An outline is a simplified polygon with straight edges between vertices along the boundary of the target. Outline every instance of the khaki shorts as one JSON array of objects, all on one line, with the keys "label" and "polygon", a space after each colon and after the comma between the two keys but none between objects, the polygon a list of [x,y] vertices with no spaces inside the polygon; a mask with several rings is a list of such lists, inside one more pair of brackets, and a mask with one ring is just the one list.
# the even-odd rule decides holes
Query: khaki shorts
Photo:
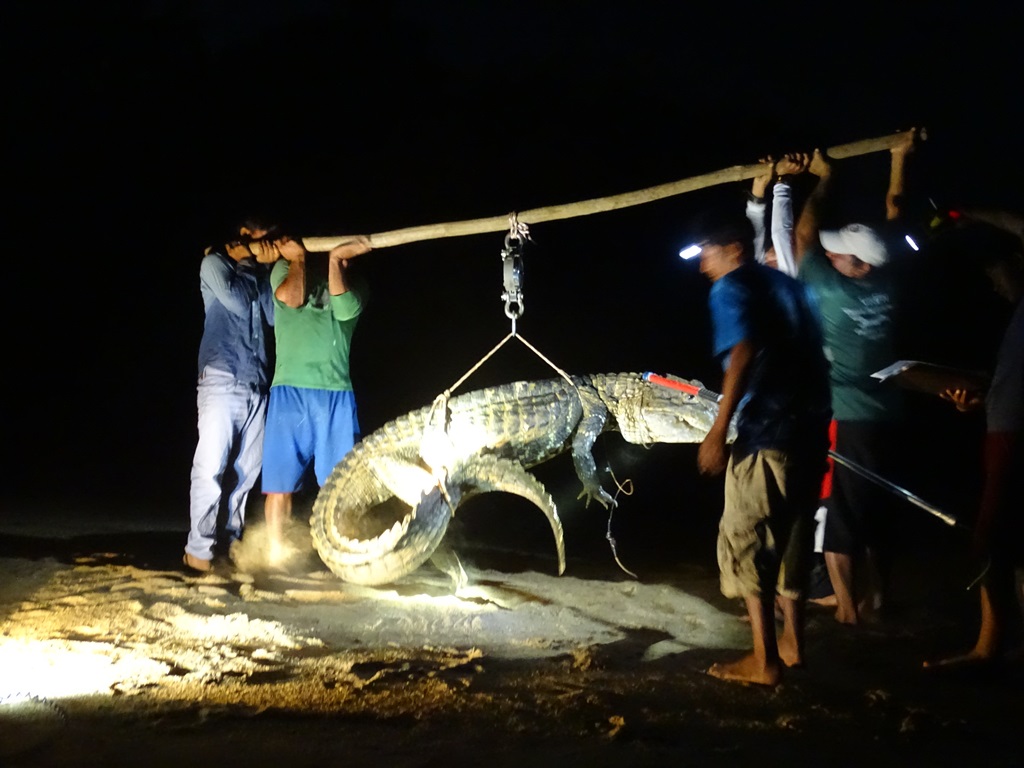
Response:
[{"label": "khaki shorts", "polygon": [[757,595],[773,590],[786,597],[797,599],[803,594],[813,545],[814,519],[825,462],[805,459],[797,460],[781,450],[762,450],[737,461],[730,457],[726,472],[724,509],[720,524],[717,550],[722,594],[729,598]]}]

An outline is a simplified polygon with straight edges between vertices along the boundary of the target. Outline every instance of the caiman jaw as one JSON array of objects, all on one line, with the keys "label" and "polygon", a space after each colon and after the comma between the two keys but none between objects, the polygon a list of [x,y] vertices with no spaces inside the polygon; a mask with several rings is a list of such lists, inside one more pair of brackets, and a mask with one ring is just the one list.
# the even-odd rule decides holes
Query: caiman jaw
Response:
[{"label": "caiman jaw", "polygon": [[[494,491],[514,493],[534,503],[547,517],[555,537],[559,573],[564,572],[565,563],[563,530],[553,500],[541,484],[518,463],[490,455],[483,455],[453,470],[443,492],[431,474],[421,467],[390,459],[375,461],[373,469],[383,483],[387,483],[396,496],[410,496],[417,487],[429,482],[433,484],[427,491],[421,491],[410,511],[377,536],[353,538],[351,530],[337,529],[332,537],[334,565],[341,568],[359,569],[372,566],[387,556],[398,555],[415,540],[430,539],[429,546],[419,546],[416,551],[425,561],[433,553],[442,538],[434,533],[445,528],[459,503],[472,496]],[[367,583],[371,582],[356,576],[351,579]]]},{"label": "caiman jaw", "polygon": [[416,520],[429,512],[436,514],[444,510],[435,511],[429,502],[432,492],[438,488],[438,480],[423,466],[389,456],[377,456],[368,462],[371,472],[390,494],[408,508],[407,512],[377,535],[369,536],[354,536],[354,530],[339,531],[333,542],[336,547],[339,562],[354,566],[374,561],[398,549],[403,538],[408,535]]},{"label": "caiman jaw", "polygon": [[[411,508],[396,498],[385,494],[358,509],[346,506],[340,493],[333,493],[325,497],[320,510],[314,508],[313,535],[329,546],[320,546],[319,551],[327,566],[344,580],[355,584],[374,585],[389,583],[414,570],[429,559],[443,538],[451,518],[451,507],[439,488],[435,486],[421,495],[415,506]],[[372,519],[378,517],[375,530]]]},{"label": "caiman jaw", "polygon": [[341,536],[335,542],[340,550],[339,555],[342,560],[354,564],[378,557],[395,549],[400,539],[408,533],[409,527],[415,515],[415,508],[413,512],[396,522],[378,536],[370,539],[357,539]]},{"label": "caiman jaw", "polygon": [[618,400],[616,418],[617,426],[624,439],[631,443],[648,445],[655,443],[698,443],[703,441],[717,414],[717,406],[682,392],[644,382],[638,389],[624,394]]}]

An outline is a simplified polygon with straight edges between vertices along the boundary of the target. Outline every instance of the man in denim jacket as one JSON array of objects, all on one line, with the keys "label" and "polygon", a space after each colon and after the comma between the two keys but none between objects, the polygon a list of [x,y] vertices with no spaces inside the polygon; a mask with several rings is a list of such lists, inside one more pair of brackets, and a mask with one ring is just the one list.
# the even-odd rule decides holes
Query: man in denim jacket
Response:
[{"label": "man in denim jacket", "polygon": [[258,244],[273,228],[258,220],[250,218],[239,227],[239,239],[220,248],[209,248],[200,266],[200,286],[205,308],[204,330],[198,355],[198,441],[191,470],[190,527],[183,561],[189,568],[202,572],[211,571],[218,530],[218,519],[226,496],[227,506],[224,528],[230,542],[242,537],[247,499],[262,469],[264,432],[269,388],[268,329],[273,323],[273,306],[268,263],[277,257],[275,252]]}]

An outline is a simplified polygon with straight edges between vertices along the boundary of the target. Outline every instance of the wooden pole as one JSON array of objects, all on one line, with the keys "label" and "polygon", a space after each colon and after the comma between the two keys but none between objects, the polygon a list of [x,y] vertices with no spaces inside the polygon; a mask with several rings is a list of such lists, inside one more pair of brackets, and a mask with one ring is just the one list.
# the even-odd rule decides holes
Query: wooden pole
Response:
[{"label": "wooden pole", "polygon": [[[594,214],[642,204],[721,184],[751,179],[763,172],[764,167],[758,163],[737,166],[640,190],[568,204],[556,205],[516,212],[518,221],[527,225]],[[411,227],[368,235],[373,249],[384,248],[419,241],[486,233],[509,231],[509,214],[501,216]],[[831,147],[825,151],[830,158],[842,159],[888,150],[904,142],[915,131],[907,131]],[[353,235],[302,237],[303,243],[308,251],[326,251],[353,239]],[[917,132],[920,139],[926,138],[923,130]]]}]

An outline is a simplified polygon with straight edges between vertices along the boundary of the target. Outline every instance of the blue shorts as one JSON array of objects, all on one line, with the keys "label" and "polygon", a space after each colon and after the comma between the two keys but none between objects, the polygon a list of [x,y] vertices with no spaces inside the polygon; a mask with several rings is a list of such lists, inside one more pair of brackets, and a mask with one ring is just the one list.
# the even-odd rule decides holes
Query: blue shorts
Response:
[{"label": "blue shorts", "polygon": [[359,433],[354,393],[350,391],[331,391],[279,385],[271,388],[264,442],[262,487],[263,493],[293,493],[302,489],[304,476],[312,464],[319,486],[323,486],[332,470],[352,448]]}]

